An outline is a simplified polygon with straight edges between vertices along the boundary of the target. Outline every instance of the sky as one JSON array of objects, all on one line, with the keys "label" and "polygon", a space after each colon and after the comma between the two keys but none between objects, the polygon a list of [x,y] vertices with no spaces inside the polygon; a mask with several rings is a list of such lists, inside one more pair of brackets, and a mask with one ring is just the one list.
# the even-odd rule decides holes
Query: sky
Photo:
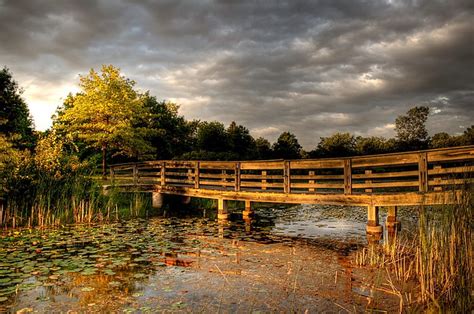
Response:
[{"label": "sky", "polygon": [[461,133],[474,122],[474,0],[387,1],[328,0],[322,1],[250,1],[106,0],[96,1],[0,0],[0,66],[7,66],[24,91],[23,96],[28,104],[37,129],[44,130],[51,126],[51,116],[69,92],[78,92],[78,74],[85,74],[92,68],[99,70],[102,64],[112,64],[120,68],[125,76],[136,81],[138,89],[150,92],[160,100],[169,100],[181,105],[179,112],[188,119],[217,120],[227,125],[233,121],[248,127],[254,137],[262,136],[273,142],[284,131],[293,132],[305,149],[313,149],[322,137],[338,132],[348,132],[364,136],[394,136],[394,120],[413,106],[429,106],[432,112],[427,125],[430,134],[443,131],[453,134]]}]

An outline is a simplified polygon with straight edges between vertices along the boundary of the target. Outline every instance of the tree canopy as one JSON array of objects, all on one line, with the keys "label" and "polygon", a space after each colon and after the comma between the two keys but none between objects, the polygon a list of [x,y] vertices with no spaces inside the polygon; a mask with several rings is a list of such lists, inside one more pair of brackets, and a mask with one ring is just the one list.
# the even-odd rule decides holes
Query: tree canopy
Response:
[{"label": "tree canopy", "polygon": [[106,158],[108,149],[112,149],[114,153],[128,156],[139,157],[151,151],[152,147],[147,139],[146,128],[137,127],[138,120],[147,114],[145,110],[143,96],[134,90],[135,82],[121,75],[120,70],[111,65],[103,65],[100,74],[93,69],[86,75],[80,76],[79,86],[81,91],[69,99],[68,106],[63,108],[58,116],[59,124],[65,128],[67,132],[77,139],[82,140],[91,147],[102,150],[102,161],[103,175],[106,175]]},{"label": "tree canopy", "polygon": [[2,134],[12,141],[13,146],[19,148],[28,148],[32,149],[34,146],[35,138],[33,130],[33,124],[27,104],[24,101],[21,96],[22,92],[17,83],[13,78],[11,73],[8,68],[4,67],[0,72],[0,134]]},{"label": "tree canopy", "polygon": [[294,159],[301,158],[301,152],[302,148],[297,139],[295,135],[289,132],[283,132],[278,138],[276,143],[274,143],[273,148],[274,154],[276,158],[290,159]]},{"label": "tree canopy", "polygon": [[425,125],[430,111],[429,107],[423,106],[410,108],[407,113],[396,118],[395,123],[395,129],[397,134],[397,138],[400,144],[400,150],[409,150],[427,148],[428,132]]}]

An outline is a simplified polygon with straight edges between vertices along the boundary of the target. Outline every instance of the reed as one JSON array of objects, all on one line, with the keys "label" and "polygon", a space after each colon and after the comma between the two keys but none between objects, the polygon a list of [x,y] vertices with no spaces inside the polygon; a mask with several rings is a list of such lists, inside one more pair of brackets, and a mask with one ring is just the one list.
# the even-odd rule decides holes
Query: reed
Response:
[{"label": "reed", "polygon": [[354,255],[354,263],[359,266],[369,266],[381,268],[385,268],[390,274],[394,274],[400,285],[415,282],[419,288],[417,302],[429,308],[435,308],[439,311],[469,312],[473,304],[474,276],[473,229],[474,217],[473,210],[474,204],[473,187],[468,185],[460,196],[456,204],[443,206],[437,210],[432,208],[429,209],[423,206],[419,208],[419,216],[418,233],[414,239],[410,240],[404,237],[397,237],[392,241],[386,242],[382,245],[370,245]]}]

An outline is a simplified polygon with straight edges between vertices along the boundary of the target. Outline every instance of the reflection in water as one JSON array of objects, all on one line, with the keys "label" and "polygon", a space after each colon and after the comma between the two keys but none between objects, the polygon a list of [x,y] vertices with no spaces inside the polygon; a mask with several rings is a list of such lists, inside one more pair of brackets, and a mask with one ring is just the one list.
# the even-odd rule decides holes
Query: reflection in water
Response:
[{"label": "reflection in water", "polygon": [[347,255],[365,243],[365,219],[363,210],[346,210],[342,214],[332,207],[322,207],[317,210],[310,206],[261,208],[255,217],[243,219],[238,215],[231,215],[230,220],[225,222],[199,217],[193,218],[157,218],[146,220],[141,219],[113,224],[90,226],[71,226],[66,228],[8,234],[1,238],[0,255],[0,311],[33,310],[42,312],[81,311],[113,311],[123,309],[146,311],[150,309],[173,310],[200,308],[204,311],[303,311],[341,310],[335,304],[363,309],[367,302],[354,287],[354,277]]}]

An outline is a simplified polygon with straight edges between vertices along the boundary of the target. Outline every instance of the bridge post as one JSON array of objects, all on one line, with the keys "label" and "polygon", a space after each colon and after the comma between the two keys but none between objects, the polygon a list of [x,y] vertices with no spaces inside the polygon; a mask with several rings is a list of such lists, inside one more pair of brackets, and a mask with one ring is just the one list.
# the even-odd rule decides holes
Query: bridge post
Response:
[{"label": "bridge post", "polygon": [[388,213],[386,221],[386,225],[387,229],[388,232],[393,234],[401,229],[401,224],[398,220],[397,222],[397,206],[389,206],[388,209]]},{"label": "bridge post", "polygon": [[152,192],[152,207],[155,208],[160,209],[163,205],[163,194],[159,192]]},{"label": "bridge post", "polygon": [[219,198],[218,201],[218,214],[217,216],[218,220],[224,220],[228,219],[227,201],[223,199]]},{"label": "bridge post", "polygon": [[254,213],[254,212],[251,207],[251,201],[249,200],[245,200],[245,208],[243,212],[242,211],[243,217],[244,219],[249,217],[253,215]]},{"label": "bridge post", "polygon": [[366,231],[369,236],[373,236],[377,238],[381,238],[383,229],[381,225],[380,227],[379,220],[379,214],[378,207],[373,205],[369,205],[368,208],[368,220],[366,228]]}]

